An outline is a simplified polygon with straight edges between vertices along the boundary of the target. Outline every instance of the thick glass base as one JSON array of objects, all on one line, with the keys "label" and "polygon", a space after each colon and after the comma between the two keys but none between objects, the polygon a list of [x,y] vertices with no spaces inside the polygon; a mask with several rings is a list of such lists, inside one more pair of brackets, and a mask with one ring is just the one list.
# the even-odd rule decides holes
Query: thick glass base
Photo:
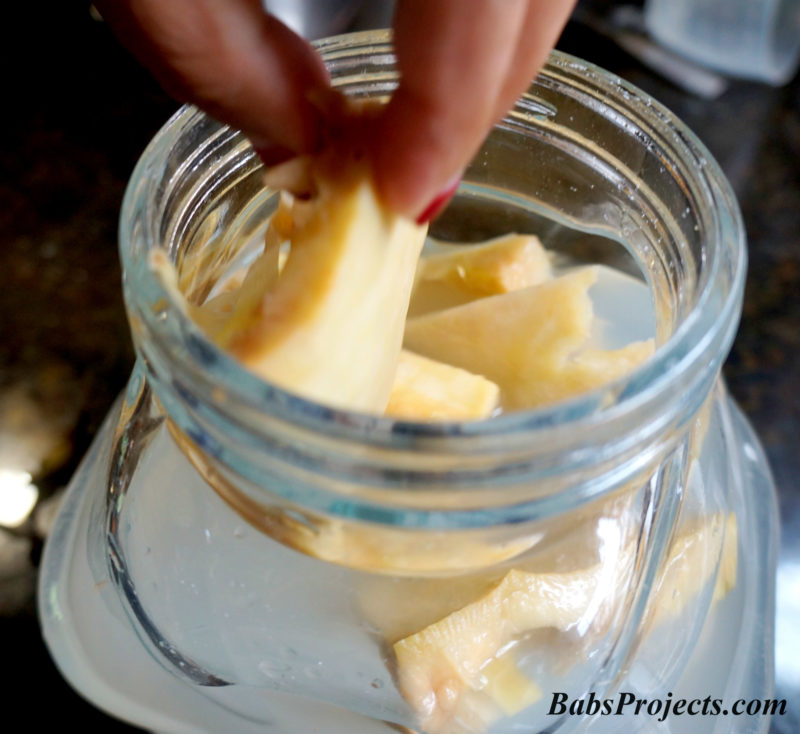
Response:
[{"label": "thick glass base", "polygon": [[[190,685],[173,674],[152,656],[132,625],[108,572],[106,557],[96,552],[98,536],[103,530],[102,515],[113,429],[119,412],[114,410],[72,482],[44,555],[40,580],[40,616],[45,640],[62,674],[79,693],[111,715],[162,734],[227,734],[321,732],[328,734],[383,734],[403,728],[371,719],[335,706],[266,689],[237,685]],[[724,714],[737,700],[768,699],[773,695],[774,586],[778,532],[776,495],[763,452],[749,425],[734,404],[726,404],[728,449],[739,458],[736,480],[729,489],[730,510],[739,518],[739,568],[736,588],[710,610],[698,640],[674,685],[665,689],[662,672],[647,665],[652,656],[638,655],[615,687],[616,695],[651,696],[658,689],[662,698],[695,700],[718,699],[723,703],[719,715],[649,715],[643,710],[637,715],[631,705],[620,715],[554,715],[548,731],[604,733],[624,730],[684,734],[719,733],[756,734],[768,730],[769,716]],[[503,731],[527,731],[523,713],[504,723]]]}]

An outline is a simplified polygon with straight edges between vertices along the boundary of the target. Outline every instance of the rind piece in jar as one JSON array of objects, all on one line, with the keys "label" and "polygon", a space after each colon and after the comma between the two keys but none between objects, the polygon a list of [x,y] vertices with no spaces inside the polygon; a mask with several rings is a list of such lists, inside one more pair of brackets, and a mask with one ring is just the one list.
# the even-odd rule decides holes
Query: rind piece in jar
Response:
[{"label": "rind piece in jar", "polygon": [[320,186],[314,200],[304,204],[303,220],[292,228],[289,257],[271,287],[267,288],[249,319],[229,330],[223,346],[252,371],[271,382],[311,400],[336,407],[382,413],[390,396],[416,264],[427,229],[386,210],[377,198],[368,175],[349,174],[340,185]]},{"label": "rind piece in jar", "polygon": [[403,350],[400,355],[389,401],[385,415],[395,418],[413,420],[473,420],[487,418],[497,409],[500,391],[497,385],[479,375]]},{"label": "rind piece in jar", "polygon": [[239,279],[226,279],[224,290],[199,305],[188,304],[189,314],[205,333],[223,347],[234,334],[248,326],[254,317],[258,305],[276,281],[280,271],[280,254],[281,244],[290,238],[294,224],[294,197],[282,191],[277,208],[270,218],[264,239],[264,248],[259,256]]},{"label": "rind piece in jar", "polygon": [[726,516],[716,514],[703,521],[695,531],[684,533],[673,541],[669,555],[656,580],[651,605],[648,611],[650,626],[656,626],[668,620],[677,618],[683,611],[688,603],[696,597],[715,570],[717,574],[712,599],[717,602],[736,586],[738,563],[738,528],[735,514],[731,513]]},{"label": "rind piece in jar", "polygon": [[501,402],[504,410],[525,409],[556,402],[620,377],[653,352],[653,341],[635,343],[620,350],[581,350],[590,334],[594,310],[588,292],[597,277],[593,268],[583,268],[545,282],[509,293],[483,298],[470,303],[407,320],[404,343],[405,348],[485,377],[501,387]]},{"label": "rind piece in jar", "polygon": [[[507,679],[511,643],[525,634],[540,628],[554,628],[563,631],[576,624],[590,607],[598,592],[598,580],[602,577],[594,568],[570,573],[535,574],[513,569],[490,591],[475,601],[394,644],[398,684],[402,693],[417,714],[424,729],[431,732],[447,732],[451,720],[464,714],[464,707],[472,711],[478,710],[474,697],[493,699],[503,687],[491,680],[493,672]],[[538,688],[532,681],[520,686],[518,680],[515,688],[518,698],[514,701],[507,690],[495,704],[506,715],[513,714],[537,700]]]},{"label": "rind piece in jar", "polygon": [[[632,572],[635,549],[631,543],[606,561],[585,569],[567,573],[532,573],[513,568],[484,595],[394,644],[397,684],[426,731],[444,734],[452,730],[453,722],[469,719],[469,731],[482,731],[500,715],[511,716],[538,700],[538,685],[517,668],[513,658],[515,642],[534,630],[547,627],[564,632],[580,623],[602,633],[615,615],[610,611],[621,603],[626,585],[618,582]],[[651,627],[678,617],[717,571],[713,600],[719,600],[735,586],[737,562],[737,527],[735,515],[717,514],[701,519],[697,527],[678,536],[672,543],[655,583],[648,620]]]},{"label": "rind piece in jar", "polygon": [[550,258],[538,238],[532,235],[509,234],[480,243],[468,245],[439,245],[434,255],[423,254],[418,266],[408,316],[413,317],[463,304],[487,296],[513,291],[547,280],[551,275]]}]

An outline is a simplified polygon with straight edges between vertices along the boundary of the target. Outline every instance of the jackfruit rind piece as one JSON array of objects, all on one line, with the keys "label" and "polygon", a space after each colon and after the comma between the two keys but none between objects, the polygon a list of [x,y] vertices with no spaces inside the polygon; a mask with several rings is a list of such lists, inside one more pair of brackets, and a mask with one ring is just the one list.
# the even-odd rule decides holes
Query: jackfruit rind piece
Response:
[{"label": "jackfruit rind piece", "polygon": [[654,340],[634,342],[616,350],[587,349],[582,350],[564,364],[560,376],[559,383],[553,391],[549,402],[585,392],[597,387],[611,382],[631,372],[654,352]]},{"label": "jackfruit rind piece", "polygon": [[[595,568],[566,574],[534,574],[516,570],[510,570],[493,589],[475,601],[394,644],[399,689],[420,718],[423,728],[432,732],[445,732],[448,722],[457,714],[463,695],[482,690],[487,685],[482,669],[511,642],[527,632],[544,627],[565,630],[578,623],[594,601],[600,576]],[[512,701],[504,701],[503,706],[508,709],[518,709]],[[520,686],[521,695],[527,697],[531,689]]]},{"label": "jackfruit rind piece", "polygon": [[512,716],[537,702],[542,696],[542,691],[539,685],[520,670],[516,663],[513,649],[492,660],[482,668],[481,673],[485,681],[482,691],[499,707],[503,715]]},{"label": "jackfruit rind piece", "polygon": [[224,348],[232,336],[248,326],[254,317],[257,307],[266,293],[273,285],[279,274],[279,261],[281,245],[291,234],[293,227],[293,196],[283,191],[276,209],[271,216],[265,233],[263,251],[241,276],[237,274],[227,278],[223,284],[224,290],[200,305],[189,304],[189,313],[192,318],[209,337]]},{"label": "jackfruit rind piece", "polygon": [[[551,277],[550,259],[537,237],[531,235],[509,234],[478,244],[442,245],[436,254],[423,256],[418,264],[409,312],[412,317],[466,303],[481,297],[514,291],[544,281]],[[442,248],[450,248],[450,252],[442,252]]]},{"label": "jackfruit rind piece", "polygon": [[273,288],[265,294],[250,325],[231,336],[227,346],[230,352],[252,371],[286,389],[313,400],[336,407],[382,413],[387,405],[399,351],[415,268],[427,229],[386,210],[378,200],[367,175],[356,179],[351,175],[346,186],[321,188],[304,222],[292,232],[291,252]]},{"label": "jackfruit rind piece", "polygon": [[597,276],[592,268],[584,268],[539,284],[505,294],[483,298],[464,305],[407,320],[404,347],[412,351],[483,376],[500,385],[503,409],[511,410],[532,407],[564,396],[560,373],[569,356],[576,352],[590,335],[593,312],[588,290]]},{"label": "jackfruit rind piece", "polygon": [[498,384],[501,390],[501,403],[504,410],[532,408],[572,397],[622,377],[651,355],[654,349],[653,340],[635,342],[615,351],[583,348],[590,335],[593,311],[588,291],[595,279],[595,271],[590,268],[575,271],[543,283],[506,294],[484,298],[471,303],[408,320],[404,343],[406,348],[481,375]]},{"label": "jackfruit rind piece", "polygon": [[214,339],[223,330],[230,319],[234,307],[238,299],[238,289],[234,290],[228,290],[218,294],[199,306],[187,304],[189,316],[209,338]]},{"label": "jackfruit rind piece", "polygon": [[712,599],[716,601],[722,598],[736,585],[737,573],[738,543],[737,522],[734,512],[727,515],[716,514],[704,519],[697,529],[682,534],[673,541],[667,558],[655,582],[650,611],[650,625],[655,626],[679,617],[689,603],[696,597],[716,569],[717,573]]},{"label": "jackfruit rind piece", "polygon": [[713,596],[714,601],[722,599],[736,586],[738,573],[738,527],[735,513],[729,513],[725,523],[725,534]]},{"label": "jackfruit rind piece", "polygon": [[[515,569],[508,572],[498,584],[471,603],[395,643],[397,685],[428,731],[447,733],[449,724],[463,709],[469,709],[476,692],[488,697],[508,716],[535,702],[536,682],[525,685],[525,677],[510,657],[514,642],[528,632],[546,627],[564,631],[585,621],[596,627],[599,633],[607,628],[613,615],[610,610],[624,595],[616,579],[629,573],[635,552],[633,542],[607,560],[583,570],[560,574],[532,573]],[[651,627],[677,617],[708,581],[719,562],[714,594],[716,601],[736,584],[737,530],[735,514],[716,514],[702,519],[694,529],[681,533],[673,542],[653,590],[649,623]],[[502,677],[514,682],[503,688]]]},{"label": "jackfruit rind piece", "polygon": [[[239,333],[250,326],[256,317],[258,307],[265,295],[277,280],[279,272],[279,252],[280,242],[272,241],[268,238],[264,251],[248,270],[241,285],[236,292],[236,298],[230,309],[229,318],[210,336],[224,348]],[[214,304],[210,301],[209,306]]]},{"label": "jackfruit rind piece", "polygon": [[463,284],[475,292],[489,295],[512,291],[544,281],[551,276],[549,256],[536,236],[511,233],[473,245],[451,245],[455,250],[450,253],[439,253],[421,258],[418,273],[419,277],[426,280],[453,281]]},{"label": "jackfruit rind piece", "polygon": [[387,416],[409,420],[475,420],[489,417],[497,409],[500,390],[497,385],[479,375],[403,350],[400,355],[386,412]]},{"label": "jackfruit rind piece", "polygon": [[[416,574],[421,575],[441,573],[467,572],[514,558],[529,549],[536,539],[529,536],[494,541],[469,538],[447,539],[425,537],[385,528],[378,531],[373,527],[350,526],[335,520],[323,520],[310,527],[296,521],[295,513],[281,518],[283,541],[306,554],[331,562],[380,574]],[[274,522],[269,534],[276,535]]]}]

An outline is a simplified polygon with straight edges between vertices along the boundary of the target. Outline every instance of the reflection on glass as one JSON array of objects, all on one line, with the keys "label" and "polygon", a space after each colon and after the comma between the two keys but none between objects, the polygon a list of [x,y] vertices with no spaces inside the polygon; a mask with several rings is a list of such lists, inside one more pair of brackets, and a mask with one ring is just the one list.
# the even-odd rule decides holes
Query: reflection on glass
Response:
[{"label": "reflection on glass", "polygon": [[776,638],[784,642],[776,647],[776,677],[779,684],[791,687],[800,686],[800,659],[796,653],[800,648],[800,628],[796,623],[800,618],[800,563],[793,562],[779,564],[776,583],[777,607],[782,612],[777,616]]},{"label": "reflection on glass", "polygon": [[19,527],[29,516],[38,498],[38,489],[32,482],[32,475],[25,471],[0,468],[0,525],[11,528]]}]

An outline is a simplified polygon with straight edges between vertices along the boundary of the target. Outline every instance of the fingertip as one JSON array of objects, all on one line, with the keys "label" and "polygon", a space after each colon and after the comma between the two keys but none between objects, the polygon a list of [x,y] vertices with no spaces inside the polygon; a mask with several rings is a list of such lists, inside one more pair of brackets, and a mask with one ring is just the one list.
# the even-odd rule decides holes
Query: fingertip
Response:
[{"label": "fingertip", "polygon": [[435,195],[423,209],[421,213],[415,218],[415,222],[419,225],[425,224],[431,221],[441,213],[445,209],[457,190],[462,178],[461,173],[453,176],[439,193]]},{"label": "fingertip", "polygon": [[388,209],[403,215],[421,224],[430,221],[444,209],[459,185],[463,174],[463,166],[444,163],[438,152],[418,143],[415,147],[396,147],[384,143],[373,153],[373,177],[378,195]]},{"label": "fingertip", "polygon": [[426,114],[405,99],[403,91],[399,90],[396,97],[391,100],[380,116],[369,127],[370,154],[377,193],[388,208],[415,220],[434,217],[450,197],[445,194],[454,190],[473,152],[461,144],[459,138],[448,133],[447,125],[442,125],[438,117]]},{"label": "fingertip", "polygon": [[378,127],[378,148],[375,152],[377,187],[388,207],[417,219],[428,219],[438,213],[454,191],[454,176],[464,170],[479,148],[494,121],[494,102],[512,59],[520,23],[525,16],[526,1],[471,4],[470,13],[465,13],[462,0],[441,0],[431,3],[421,0],[399,0],[395,20],[395,49],[400,80]]}]

